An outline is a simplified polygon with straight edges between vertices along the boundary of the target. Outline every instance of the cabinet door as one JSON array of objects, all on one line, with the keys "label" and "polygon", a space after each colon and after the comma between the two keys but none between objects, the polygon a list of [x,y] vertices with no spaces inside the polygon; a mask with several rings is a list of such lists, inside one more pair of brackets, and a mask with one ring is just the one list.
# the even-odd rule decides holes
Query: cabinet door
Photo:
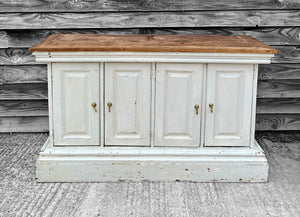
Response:
[{"label": "cabinet door", "polygon": [[[206,111],[206,124],[205,131],[206,137],[205,142],[205,146],[249,146],[250,138],[250,129],[253,81],[253,65],[247,64],[208,64],[207,77],[207,88]],[[212,103],[211,107],[208,106]]]},{"label": "cabinet door", "polygon": [[155,116],[155,146],[200,146],[200,129],[201,107],[202,81],[204,68],[204,64],[189,64],[157,63],[156,84],[156,93]]},{"label": "cabinet door", "polygon": [[[53,79],[53,110],[54,132],[54,145],[99,145],[99,108],[100,110],[99,101],[99,63],[52,63]],[[96,112],[92,106],[92,103],[96,103]]]},{"label": "cabinet door", "polygon": [[[150,146],[150,110],[151,88],[151,81],[150,77],[151,73],[151,63],[105,63],[105,107],[106,105],[105,114],[105,145],[149,146]],[[107,106],[109,102],[112,106]]]}]

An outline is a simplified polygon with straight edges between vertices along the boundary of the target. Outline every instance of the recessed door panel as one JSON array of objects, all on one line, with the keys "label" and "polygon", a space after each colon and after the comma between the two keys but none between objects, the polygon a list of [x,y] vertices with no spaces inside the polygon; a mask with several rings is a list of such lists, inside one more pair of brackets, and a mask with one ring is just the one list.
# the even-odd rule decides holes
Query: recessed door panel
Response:
[{"label": "recessed door panel", "polygon": [[156,93],[155,116],[155,146],[199,146],[200,140],[200,128],[201,106],[202,81],[204,64],[179,64],[157,63],[156,84]]},{"label": "recessed door panel", "polygon": [[105,91],[105,101],[106,105],[105,112],[105,145],[150,146],[150,119],[151,79],[150,80],[151,67],[151,63],[105,63],[105,78],[106,82]]},{"label": "recessed door panel", "polygon": [[206,118],[206,126],[205,130],[206,134],[205,146],[249,146],[250,136],[251,106],[252,104],[253,72],[253,65],[249,64],[240,65],[236,64],[208,64],[207,81]]},{"label": "recessed door panel", "polygon": [[[99,145],[99,88],[99,63],[52,63],[53,75],[53,101],[54,141],[54,145]],[[95,103],[95,110],[92,105],[94,102]]]}]

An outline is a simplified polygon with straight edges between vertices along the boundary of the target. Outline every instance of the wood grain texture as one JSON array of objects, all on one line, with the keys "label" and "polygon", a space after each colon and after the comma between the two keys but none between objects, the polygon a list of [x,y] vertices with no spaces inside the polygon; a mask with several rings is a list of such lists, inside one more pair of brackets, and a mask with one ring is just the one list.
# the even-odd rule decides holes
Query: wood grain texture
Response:
[{"label": "wood grain texture", "polygon": [[271,130],[269,131],[276,130],[299,130],[300,128],[300,114],[275,114],[277,115],[271,114],[258,114],[256,117],[256,130],[260,131],[261,130]]},{"label": "wood grain texture", "polygon": [[43,99],[47,99],[47,85],[46,83],[42,83],[30,84],[24,83],[26,84],[11,84],[1,85],[0,92],[0,100],[33,100],[33,99],[37,100]]},{"label": "wood grain texture", "polygon": [[258,86],[257,97],[260,98],[292,98],[296,97],[296,98],[300,97],[300,79],[292,79],[288,80],[282,79],[278,79],[280,80],[264,80],[266,81],[259,80],[258,82]]},{"label": "wood grain texture", "polygon": [[283,26],[288,27],[299,26],[300,18],[300,10],[257,10],[243,11],[213,11],[183,12],[179,13],[175,12],[150,12],[144,13],[140,12],[132,13],[51,13],[14,13],[0,14],[0,29],[57,29],[76,28],[80,29],[101,28],[146,28],[153,27],[160,28],[183,27],[259,27],[257,26],[264,27]]},{"label": "wood grain texture", "polygon": [[258,99],[257,100],[257,104],[256,113],[259,114],[274,114],[275,117],[276,115],[277,114],[285,114],[289,113],[294,114],[300,114],[300,98],[280,98],[282,99],[274,98],[260,98]]},{"label": "wood grain texture", "polygon": [[284,28],[280,27],[262,28],[256,28],[246,27],[244,28],[144,28],[122,29],[84,29],[86,30],[79,29],[45,30],[14,30],[2,31],[3,38],[0,31],[0,48],[21,48],[30,47],[51,35],[56,33],[71,34],[88,34],[121,35],[135,35],[139,34],[154,35],[218,35],[222,36],[237,35],[246,35],[251,36],[269,45],[300,45],[300,27],[290,27]]},{"label": "wood grain texture", "polygon": [[272,63],[300,63],[300,46],[274,46],[272,47],[278,50],[280,50],[279,51],[272,60]]},{"label": "wood grain texture", "polygon": [[61,52],[78,51],[102,51],[149,52],[188,52],[211,53],[252,53],[273,54],[278,52],[269,46],[249,36],[200,36],[152,35],[105,35],[83,34],[53,34],[41,42],[28,49],[32,52],[56,52],[63,51]]},{"label": "wood grain texture", "polygon": [[5,31],[0,31],[0,48],[8,48],[8,41],[7,32]]},{"label": "wood grain texture", "polygon": [[9,132],[48,132],[48,117],[29,117],[25,116],[27,117],[1,117],[0,120],[0,133]]},{"label": "wood grain texture", "polygon": [[48,104],[47,100],[1,100],[0,103],[0,118],[6,116],[48,116]]},{"label": "wood grain texture", "polygon": [[[300,41],[300,2],[296,0],[227,0],[221,1],[193,0],[181,1],[177,0],[147,1],[133,0],[123,2],[116,0],[81,0],[77,1],[61,0],[46,1],[42,0],[20,0],[16,1],[0,1],[0,8],[0,27],[0,49],[0,66],[0,95],[10,100],[0,100],[0,113],[4,116],[24,115],[41,116],[46,115],[42,102],[46,102],[47,95],[46,76],[46,68],[44,64],[37,63],[27,48],[54,33],[120,34],[131,35],[138,34],[157,35],[250,35],[280,51],[273,60],[274,65],[259,65],[259,82],[257,111],[258,115],[271,115],[261,117],[262,123],[258,125],[260,130],[275,130],[277,122],[283,125],[277,129],[288,129],[290,122],[284,122],[288,119],[299,113],[300,57],[299,49]],[[23,127],[24,131],[31,130],[29,124],[27,129]],[[34,122],[42,120],[35,119]]]},{"label": "wood grain texture", "polygon": [[300,3],[296,0],[283,0],[279,1],[269,0],[262,0],[258,2],[257,0],[238,0],[240,1],[232,0],[219,1],[197,0],[188,0],[184,1],[178,0],[160,0],[162,1],[148,0],[143,1],[137,0],[132,0],[123,2],[119,0],[108,0],[104,1],[100,0],[96,0],[92,1],[88,0],[73,1],[67,0],[53,0],[49,1],[39,0],[33,0],[29,1],[25,0],[20,0],[16,1],[0,1],[0,12],[71,12],[94,11],[136,11],[167,11],[212,10],[225,10],[248,9],[300,9]]},{"label": "wood grain texture", "polygon": [[47,81],[47,66],[45,65],[4,65],[0,66],[0,85],[3,84],[7,84],[26,83],[46,83]]},{"label": "wood grain texture", "polygon": [[300,79],[300,65],[299,63],[297,64],[263,64],[259,65],[258,74],[258,79],[260,80],[279,79]]},{"label": "wood grain texture", "polygon": [[0,64],[5,65],[12,65],[31,64],[40,64],[35,61],[35,57],[33,56],[31,52],[29,52],[28,48],[6,48],[8,49],[3,48],[1,49],[0,50]]}]

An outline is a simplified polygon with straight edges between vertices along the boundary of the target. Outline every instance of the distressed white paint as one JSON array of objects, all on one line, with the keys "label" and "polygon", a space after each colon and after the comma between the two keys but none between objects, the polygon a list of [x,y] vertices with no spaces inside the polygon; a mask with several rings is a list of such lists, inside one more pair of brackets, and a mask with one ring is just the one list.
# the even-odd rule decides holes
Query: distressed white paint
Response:
[{"label": "distressed white paint", "polygon": [[[52,142],[54,138],[53,131],[53,99],[52,92],[53,94],[52,85],[52,63],[48,63],[47,66],[47,75],[48,81],[47,85],[48,87],[48,106],[49,124],[49,138]],[[54,142],[50,143],[53,144],[53,143]]]},{"label": "distressed white paint", "polygon": [[256,106],[257,100],[256,102],[257,92],[258,74],[258,64],[254,64],[253,67],[253,79],[252,86],[253,84],[252,102],[251,120],[251,125],[250,130],[251,128],[250,137],[250,147],[252,147],[255,142],[255,133],[256,115]]},{"label": "distressed white paint", "polygon": [[[155,146],[200,146],[200,143],[201,96],[202,92],[202,80],[204,69],[203,64],[194,64],[158,63],[156,69],[156,91],[155,114]],[[198,114],[196,112],[195,105],[199,105]]]},{"label": "distressed white paint", "polygon": [[151,127],[150,132],[150,146],[153,147],[155,146],[155,104],[156,84],[156,63],[152,62],[151,65],[151,71],[150,75],[151,79],[151,114],[151,118],[150,123]]},{"label": "distressed white paint", "polygon": [[99,106],[100,124],[100,146],[103,147],[104,145],[105,134],[104,133],[105,129],[104,124],[105,120],[104,122],[104,90],[103,92],[104,86],[104,63],[100,63],[99,65],[100,79],[100,85],[98,85],[99,92],[100,96],[99,102],[100,102]]},{"label": "distressed white paint", "polygon": [[[37,162],[37,177],[39,182],[60,181],[172,181],[177,180],[207,182],[266,182],[268,174],[268,163],[262,150],[254,140],[256,87],[257,77],[257,64],[268,63],[273,55],[265,54],[229,54],[207,53],[170,53],[116,52],[37,52],[37,61],[52,62],[52,70],[48,68],[49,84],[49,119],[53,120],[54,140],[50,137],[43,147]],[[175,139],[169,140],[159,132],[166,132],[176,134]],[[210,101],[214,101],[215,107],[214,113],[210,113],[208,106]],[[194,104],[200,105],[198,117],[195,115]],[[94,100],[97,104],[97,114],[93,110],[91,104]],[[110,100],[113,104],[110,114],[106,105]],[[119,129],[113,128],[117,122]],[[188,136],[179,138],[179,134]],[[178,110],[181,115],[176,115]],[[70,116],[75,117],[74,121]]]},{"label": "distressed white paint", "polygon": [[211,182],[266,182],[268,175],[268,164],[266,159],[256,143],[253,149],[245,148],[203,148],[202,150],[198,148],[137,148],[128,147],[114,148],[104,148],[100,149],[95,147],[84,148],[76,147],[71,150],[66,147],[59,150],[49,148],[40,154],[37,164],[37,182],[58,182],[107,181],[173,181],[177,180],[182,181]]},{"label": "distressed white paint", "polygon": [[[108,145],[146,146],[150,146],[150,122],[151,86],[150,72],[151,70],[151,63],[138,63],[134,64],[128,63],[106,63],[105,68],[105,145],[110,146]],[[110,110],[106,103],[112,103]]]},{"label": "distressed white paint", "polygon": [[[252,99],[253,75],[253,65],[249,64],[208,64],[207,69],[207,96],[205,110],[206,108],[205,146],[250,146],[250,135],[251,119]],[[213,105],[212,111],[208,105],[212,103]]]},{"label": "distressed white paint", "polygon": [[177,63],[181,62],[190,63],[233,63],[262,64],[266,64],[270,63],[270,59],[275,55],[271,54],[246,54],[224,53],[187,53],[165,52],[37,52],[33,53],[37,58],[35,59],[39,62],[129,62],[133,63],[140,62],[173,62]]},{"label": "distressed white paint", "polygon": [[[53,111],[54,133],[54,146],[75,145],[99,145],[100,126],[99,117],[99,68],[99,63],[52,63],[53,78]],[[97,105],[96,108],[97,112],[96,113],[91,105],[94,101]]]},{"label": "distressed white paint", "polygon": [[205,116],[206,108],[205,110],[206,102],[206,93],[207,85],[206,87],[207,73],[207,64],[204,64],[204,69],[202,85],[202,95],[201,112],[201,124],[200,129],[201,127],[200,136],[200,147],[202,148],[204,147],[205,137]]}]

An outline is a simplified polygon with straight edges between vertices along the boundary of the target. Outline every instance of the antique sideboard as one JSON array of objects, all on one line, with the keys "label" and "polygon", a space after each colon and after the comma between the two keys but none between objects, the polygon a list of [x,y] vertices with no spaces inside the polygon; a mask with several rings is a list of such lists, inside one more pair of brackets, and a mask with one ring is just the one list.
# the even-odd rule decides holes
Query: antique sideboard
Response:
[{"label": "antique sideboard", "polygon": [[268,177],[268,164],[264,152],[254,138],[255,124],[258,64],[268,64],[277,51],[252,37],[244,36],[223,36],[117,35],[58,34],[54,34],[29,49],[36,57],[36,61],[48,63],[49,138],[43,146],[36,164],[37,182],[123,181],[178,181],[215,182],[266,182]]}]

